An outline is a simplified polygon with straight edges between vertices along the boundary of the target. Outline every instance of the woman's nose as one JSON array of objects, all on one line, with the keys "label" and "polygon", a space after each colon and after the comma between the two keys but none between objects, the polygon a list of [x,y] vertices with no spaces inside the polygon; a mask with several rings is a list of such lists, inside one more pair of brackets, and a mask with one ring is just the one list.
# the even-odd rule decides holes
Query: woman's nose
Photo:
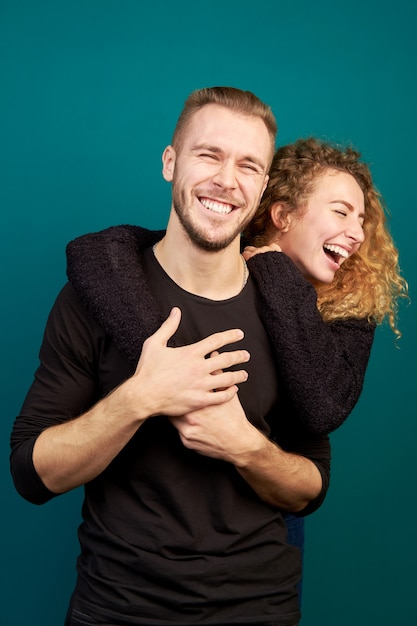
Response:
[{"label": "woman's nose", "polygon": [[352,219],[349,224],[345,232],[347,237],[354,239],[358,243],[363,243],[365,237],[362,222],[356,219]]}]

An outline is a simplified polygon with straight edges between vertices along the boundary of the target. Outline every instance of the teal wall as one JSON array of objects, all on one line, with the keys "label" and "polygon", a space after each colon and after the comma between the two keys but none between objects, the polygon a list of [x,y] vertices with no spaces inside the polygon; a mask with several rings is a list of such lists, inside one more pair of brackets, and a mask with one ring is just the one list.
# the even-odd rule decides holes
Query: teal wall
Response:
[{"label": "teal wall", "polygon": [[[32,378],[46,316],[65,277],[64,246],[72,237],[118,223],[136,223],[150,227],[163,227],[168,216],[170,189],[161,176],[160,154],[167,143],[185,97],[195,88],[224,83],[253,91],[271,105],[279,121],[279,145],[310,134],[337,140],[349,140],[360,148],[391,211],[391,230],[401,253],[403,271],[415,296],[417,219],[416,215],[417,11],[408,0],[351,0],[347,2],[296,0],[148,0],[0,0],[0,78],[1,362],[1,581],[0,626],[60,626],[75,577],[80,490],[38,508],[26,503],[14,491],[8,471],[8,441],[12,423]],[[363,395],[351,418],[333,437],[333,483],[324,506],[308,522],[303,626],[387,626],[416,624],[416,463],[417,413],[415,406],[417,335],[414,305],[401,307],[402,348],[396,348],[391,334],[384,327],[378,331]]]}]

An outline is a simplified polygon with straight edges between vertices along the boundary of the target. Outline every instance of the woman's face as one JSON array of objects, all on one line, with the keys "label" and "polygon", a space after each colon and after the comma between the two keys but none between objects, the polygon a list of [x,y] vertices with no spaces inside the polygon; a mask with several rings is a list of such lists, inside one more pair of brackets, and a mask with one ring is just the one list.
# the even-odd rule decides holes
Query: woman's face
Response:
[{"label": "woman's face", "polygon": [[[353,176],[345,172],[330,169],[318,177],[315,188],[300,216],[290,213],[288,227],[276,240],[283,252],[289,256],[307,279],[313,282],[331,283],[337,270],[346,259],[357,251],[364,240],[363,224],[365,217],[365,208],[363,192]],[[278,204],[275,210],[279,216],[281,208]]]}]

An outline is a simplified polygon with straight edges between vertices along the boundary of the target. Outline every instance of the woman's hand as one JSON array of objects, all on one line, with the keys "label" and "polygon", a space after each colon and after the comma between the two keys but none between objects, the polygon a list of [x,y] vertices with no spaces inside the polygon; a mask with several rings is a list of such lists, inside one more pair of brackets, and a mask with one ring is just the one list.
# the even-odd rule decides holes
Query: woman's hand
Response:
[{"label": "woman's hand", "polygon": [[250,246],[246,246],[242,254],[246,261],[247,261],[256,254],[268,252],[282,252],[282,250],[278,244],[274,243],[260,247]]}]

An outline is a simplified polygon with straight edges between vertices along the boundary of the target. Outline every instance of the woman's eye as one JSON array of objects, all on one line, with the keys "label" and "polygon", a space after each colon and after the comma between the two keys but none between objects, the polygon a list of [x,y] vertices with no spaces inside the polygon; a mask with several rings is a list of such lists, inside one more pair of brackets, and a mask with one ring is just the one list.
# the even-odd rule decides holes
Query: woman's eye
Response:
[{"label": "woman's eye", "polygon": [[343,216],[346,216],[347,214],[347,212],[345,211],[340,210],[336,210],[335,212]]}]

